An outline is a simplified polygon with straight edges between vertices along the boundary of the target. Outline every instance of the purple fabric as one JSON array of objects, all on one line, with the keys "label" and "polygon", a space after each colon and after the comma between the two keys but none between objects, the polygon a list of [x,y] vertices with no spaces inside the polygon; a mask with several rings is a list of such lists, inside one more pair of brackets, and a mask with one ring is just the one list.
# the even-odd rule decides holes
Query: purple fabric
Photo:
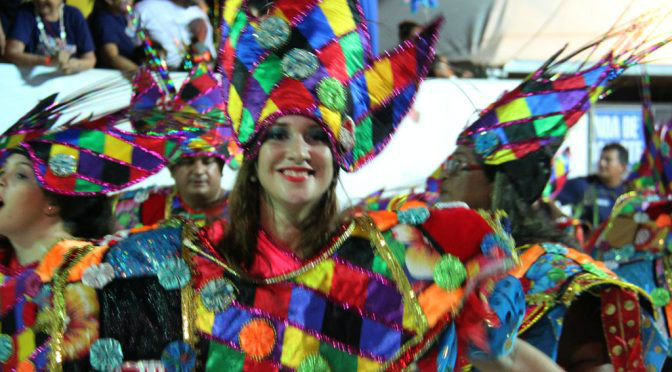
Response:
[{"label": "purple fabric", "polygon": [[377,314],[382,316],[385,321],[402,326],[403,316],[403,305],[401,296],[395,287],[387,286],[375,280],[370,280],[368,284],[365,308],[368,312]]}]

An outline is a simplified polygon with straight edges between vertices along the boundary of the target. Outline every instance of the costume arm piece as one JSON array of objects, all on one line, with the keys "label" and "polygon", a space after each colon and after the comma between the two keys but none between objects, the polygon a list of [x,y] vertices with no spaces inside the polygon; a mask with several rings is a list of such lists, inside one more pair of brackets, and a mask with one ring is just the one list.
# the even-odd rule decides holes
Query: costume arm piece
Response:
[{"label": "costume arm piece", "polygon": [[423,359],[436,357],[436,365],[444,365],[450,351],[458,350],[457,367],[469,365],[468,354],[473,354],[483,359],[491,359],[510,353],[513,348],[516,334],[524,313],[524,296],[518,280],[505,274],[516,264],[513,241],[500,222],[500,215],[491,215],[460,207],[430,210],[414,202],[405,204],[398,210],[372,213],[372,217],[381,230],[389,229],[393,238],[407,247],[403,264],[412,286],[417,289],[423,281],[428,282],[417,295],[418,302],[427,321],[428,334],[446,334],[446,327],[455,327],[456,338],[437,338],[438,353],[426,352]]}]

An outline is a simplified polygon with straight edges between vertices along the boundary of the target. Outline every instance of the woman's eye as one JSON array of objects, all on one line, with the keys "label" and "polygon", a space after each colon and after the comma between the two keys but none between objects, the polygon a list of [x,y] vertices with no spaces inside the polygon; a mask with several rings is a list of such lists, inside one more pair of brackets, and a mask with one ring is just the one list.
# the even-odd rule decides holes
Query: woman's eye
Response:
[{"label": "woman's eye", "polygon": [[288,138],[289,136],[287,129],[283,128],[281,128],[273,127],[269,129],[267,134],[266,139],[275,140],[283,140]]},{"label": "woman's eye", "polygon": [[307,142],[313,142],[311,143],[319,142],[327,144],[329,143],[329,137],[325,131],[320,128],[316,128],[309,130],[309,131],[306,135]]},{"label": "woman's eye", "polygon": [[20,179],[27,179],[30,177],[26,174],[21,172],[17,172],[16,175],[17,178]]}]

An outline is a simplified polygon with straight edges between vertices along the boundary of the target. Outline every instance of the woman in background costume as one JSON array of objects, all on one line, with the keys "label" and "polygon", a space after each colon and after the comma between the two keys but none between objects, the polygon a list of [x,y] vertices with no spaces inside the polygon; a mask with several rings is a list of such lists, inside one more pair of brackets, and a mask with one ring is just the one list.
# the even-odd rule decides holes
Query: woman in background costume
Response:
[{"label": "woman in background costume", "polygon": [[518,245],[522,265],[511,273],[522,282],[526,296],[527,308],[519,336],[554,359],[567,371],[612,368],[617,371],[636,371],[661,370],[668,341],[655,326],[648,295],[639,288],[621,280],[601,263],[571,247],[571,242],[553,226],[552,222],[532,206],[540,197],[550,174],[550,162],[568,130],[603,93],[608,82],[616,77],[628,66],[638,61],[650,51],[607,57],[592,67],[574,74],[559,75],[547,80],[553,59],[515,89],[507,93],[482,113],[481,117],[459,136],[457,149],[446,162],[439,187],[442,200],[463,200],[473,207],[505,211],[510,219],[513,237]]},{"label": "woman in background costume", "polygon": [[112,128],[122,115],[110,115],[54,127],[62,112],[85,97],[56,103],[54,95],[42,101],[0,137],[0,150],[3,155],[3,168],[0,177],[0,233],[9,239],[0,256],[0,317],[0,363],[3,371],[87,371],[96,366],[96,360],[89,360],[89,352],[101,348],[96,342],[99,335],[99,305],[93,280],[106,249],[91,242],[110,232],[111,207],[104,193],[119,190],[143,179],[161,169],[164,159],[161,155],[165,142],[162,138],[139,136]]},{"label": "woman in background costume", "polygon": [[175,220],[112,245],[106,257],[115,277],[102,288],[102,335],[110,347],[108,368],[135,369],[159,364],[170,370],[241,371],[363,371],[398,370],[407,367],[430,371],[467,368],[470,359],[482,365],[504,363],[515,346],[515,333],[523,312],[523,299],[518,281],[503,274],[514,265],[511,239],[495,217],[464,208],[431,209],[419,208],[374,219],[367,216],[352,217],[338,213],[334,191],[340,170],[354,171],[381,151],[413,100],[420,77],[424,76],[432,59],[439,21],[433,22],[419,37],[374,60],[369,49],[369,37],[357,1],[276,1],[265,17],[255,18],[246,12],[246,4],[229,0],[224,7],[222,66],[226,107],[234,132],[246,155],[230,198],[231,224],[224,220],[199,230]]}]

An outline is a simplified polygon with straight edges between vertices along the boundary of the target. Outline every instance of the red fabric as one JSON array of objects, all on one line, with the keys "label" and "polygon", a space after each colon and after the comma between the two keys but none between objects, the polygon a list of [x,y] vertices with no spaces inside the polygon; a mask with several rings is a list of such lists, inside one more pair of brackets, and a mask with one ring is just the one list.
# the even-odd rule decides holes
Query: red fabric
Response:
[{"label": "red fabric", "polygon": [[565,90],[570,89],[585,88],[586,84],[583,78],[583,74],[566,79],[560,79],[553,82],[553,87],[557,90]]},{"label": "red fabric", "polygon": [[209,281],[216,278],[221,278],[224,274],[225,269],[219,265],[215,264],[210,260],[206,258],[201,256],[196,255],[191,259],[193,259],[194,267],[198,268],[194,272],[192,276],[194,283],[194,288],[199,289]]},{"label": "red fabric", "polygon": [[284,319],[288,318],[288,312],[291,296],[292,287],[285,283],[279,283],[281,284],[262,286],[258,287],[255,293],[254,303],[254,307],[279,318]]},{"label": "red fabric", "polygon": [[295,257],[287,250],[276,246],[264,233],[260,233],[257,243],[257,251],[252,264],[249,270],[249,274],[256,277],[264,278],[281,275],[296,270],[301,267],[302,261]]},{"label": "red fabric", "polygon": [[272,91],[270,98],[280,110],[290,110],[292,109],[305,110],[315,104],[314,98],[304,85],[300,82],[293,79],[286,78],[281,80],[277,88]]},{"label": "red fabric", "polygon": [[307,12],[311,8],[319,1],[315,0],[305,1],[287,0],[277,0],[273,3],[275,7],[280,9],[285,16],[291,21],[295,17]]},{"label": "red fabric", "polygon": [[1,311],[0,315],[4,316],[8,311],[12,309],[15,303],[16,290],[15,289],[16,283],[14,279],[11,279],[0,288],[0,307],[1,305],[0,311]]},{"label": "red fabric", "polygon": [[436,372],[438,369],[437,362],[438,354],[439,350],[437,345],[435,344],[429,351],[427,354],[423,355],[421,359],[417,363],[417,371],[424,372]]},{"label": "red fabric", "polygon": [[37,315],[38,307],[35,303],[28,301],[23,305],[22,312],[23,321],[25,327],[28,328],[32,327],[35,323],[36,315]]},{"label": "red fabric", "polygon": [[278,371],[278,368],[269,360],[256,361],[250,358],[245,358],[243,366],[243,372],[273,372]]},{"label": "red fabric", "polygon": [[332,283],[329,295],[337,301],[360,308],[364,308],[367,297],[368,277],[363,273],[340,263],[336,263],[334,269]]},{"label": "red fabric", "polygon": [[138,145],[151,151],[153,151],[160,155],[164,155],[166,142],[165,138],[161,137],[157,138],[155,137],[137,136],[136,141]]},{"label": "red fabric", "polygon": [[346,82],[348,79],[347,69],[344,55],[338,40],[334,40],[318,52],[318,56],[323,65],[324,65],[331,76],[342,82]]},{"label": "red fabric", "polygon": [[44,175],[44,183],[58,190],[72,192],[75,188],[76,176],[72,175],[65,177],[61,177],[54,175],[48,166]]},{"label": "red fabric", "polygon": [[152,225],[157,223],[165,218],[166,199],[169,195],[163,194],[152,193],[148,198],[141,206],[140,210],[141,218],[141,223],[144,225]]},{"label": "red fabric", "polygon": [[406,88],[410,83],[414,83],[417,75],[417,60],[415,50],[416,52],[415,45],[411,48],[407,48],[396,54],[391,57],[391,66],[393,73],[393,79],[394,89],[399,90]]},{"label": "red fabric", "polygon": [[444,251],[457,257],[463,262],[468,260],[481,253],[480,244],[485,235],[493,231],[486,221],[476,212],[470,209],[462,208],[447,208],[441,209],[433,210],[429,218],[422,226],[425,230]]},{"label": "red fabric", "polygon": [[[225,73],[225,76],[230,82],[233,78],[233,72],[235,56],[235,53],[231,45],[231,42],[229,38],[226,38],[224,46],[220,51],[220,59],[222,67],[223,72]],[[228,92],[224,92],[225,95],[228,95]]]}]

